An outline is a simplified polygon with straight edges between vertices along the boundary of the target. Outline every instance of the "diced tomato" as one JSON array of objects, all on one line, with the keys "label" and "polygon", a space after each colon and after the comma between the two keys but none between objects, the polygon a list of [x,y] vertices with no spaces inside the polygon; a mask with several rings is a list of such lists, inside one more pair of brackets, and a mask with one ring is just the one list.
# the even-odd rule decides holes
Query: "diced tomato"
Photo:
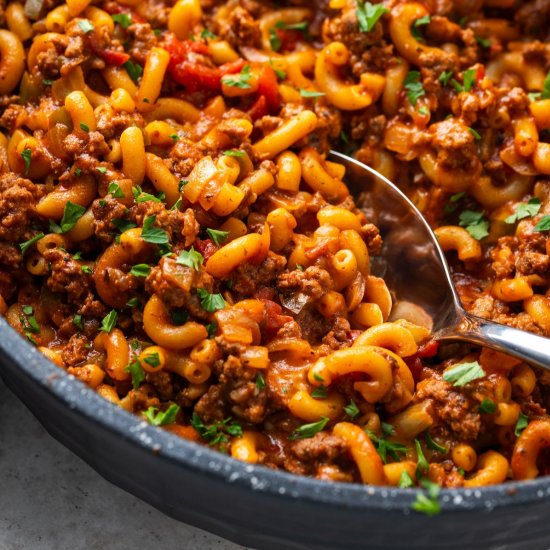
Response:
[{"label": "diced tomato", "polygon": [[[261,300],[274,301],[272,300],[276,297],[276,293],[274,289],[269,287],[261,287],[255,294],[255,298]],[[277,305],[279,309],[278,313],[282,313],[282,308],[278,304],[274,304]]]},{"label": "diced tomato", "polygon": [[292,317],[286,315],[282,315],[282,307],[278,304],[268,299],[264,299],[260,298],[265,307],[265,320],[262,326],[262,333],[268,338],[273,337],[278,331],[282,327],[288,322],[292,321]]},{"label": "diced tomato", "polygon": [[431,340],[425,344],[421,345],[418,350],[416,356],[423,358],[435,357],[433,356],[437,355],[439,344],[436,340]]},{"label": "diced tomato", "polygon": [[258,83],[258,91],[259,95],[264,97],[269,111],[274,114],[280,109],[280,101],[277,82],[277,77],[273,69],[265,64],[260,73]]},{"label": "diced tomato", "polygon": [[485,76],[485,68],[483,65],[479,65],[477,68],[475,78],[476,83],[480,84],[479,83]]},{"label": "diced tomato", "polygon": [[248,111],[248,113],[253,121],[257,120],[268,114],[266,99],[264,96],[260,96],[254,103]]},{"label": "diced tomato", "polygon": [[421,359],[416,355],[406,358],[405,357],[405,361],[410,370],[413,377],[415,383],[419,381],[423,366]]},{"label": "diced tomato", "polygon": [[101,46],[95,33],[89,33],[89,44],[92,51],[96,55],[105,61],[108,65],[121,66],[131,58],[127,53],[108,49],[102,46]]},{"label": "diced tomato", "polygon": [[211,239],[204,239],[206,240],[197,239],[194,244],[196,248],[202,255],[205,261],[209,259],[217,250],[218,248]]}]

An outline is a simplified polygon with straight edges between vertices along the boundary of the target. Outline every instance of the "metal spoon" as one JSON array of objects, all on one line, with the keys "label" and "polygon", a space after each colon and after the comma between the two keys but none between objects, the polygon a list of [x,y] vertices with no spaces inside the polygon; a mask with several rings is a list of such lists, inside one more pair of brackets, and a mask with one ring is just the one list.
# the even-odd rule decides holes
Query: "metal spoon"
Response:
[{"label": "metal spoon", "polygon": [[454,286],[448,265],[435,235],[422,215],[410,200],[390,181],[372,168],[339,152],[331,151],[330,159],[346,166],[346,182],[353,193],[366,192],[366,210],[370,221],[379,227],[384,243],[380,254],[373,265],[373,274],[383,276],[389,288],[398,299],[397,303],[411,302],[422,309],[433,318],[433,338],[441,342],[460,341],[482,345],[514,356],[545,369],[550,369],[550,339],[474,316],[464,310]]}]

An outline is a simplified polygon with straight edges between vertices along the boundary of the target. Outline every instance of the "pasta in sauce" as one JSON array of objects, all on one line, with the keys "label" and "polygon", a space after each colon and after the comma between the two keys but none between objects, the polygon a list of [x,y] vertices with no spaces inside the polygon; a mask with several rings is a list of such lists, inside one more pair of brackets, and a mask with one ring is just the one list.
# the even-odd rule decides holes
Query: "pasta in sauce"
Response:
[{"label": "pasta in sauce", "polygon": [[0,33],[0,310],[9,323],[52,361],[115,404],[176,435],[209,445],[235,458],[325,480],[407,487],[428,482],[443,487],[474,487],[548,474],[550,380],[546,373],[503,354],[463,344],[439,349],[430,339],[430,320],[419,314],[389,319],[394,299],[383,280],[370,273],[370,258],[380,250],[381,237],[345,184],[345,167],[326,158],[330,146],[348,152],[399,184],[429,220],[448,256],[462,301],[471,313],[539,334],[550,335],[550,299],[548,295],[550,208],[550,55],[547,39],[550,3],[492,0],[365,3],[353,0],[273,5],[265,1],[133,0],[48,0],[5,5]]}]

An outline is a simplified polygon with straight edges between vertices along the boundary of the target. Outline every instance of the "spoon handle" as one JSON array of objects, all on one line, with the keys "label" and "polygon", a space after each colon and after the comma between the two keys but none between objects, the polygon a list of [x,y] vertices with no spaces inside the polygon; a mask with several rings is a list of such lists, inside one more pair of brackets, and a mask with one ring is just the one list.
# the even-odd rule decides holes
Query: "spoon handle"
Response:
[{"label": "spoon handle", "polygon": [[539,367],[550,370],[550,339],[524,331],[477,317],[464,312],[461,322],[453,327],[442,331],[434,336],[441,341],[465,341],[481,345],[519,358]]}]

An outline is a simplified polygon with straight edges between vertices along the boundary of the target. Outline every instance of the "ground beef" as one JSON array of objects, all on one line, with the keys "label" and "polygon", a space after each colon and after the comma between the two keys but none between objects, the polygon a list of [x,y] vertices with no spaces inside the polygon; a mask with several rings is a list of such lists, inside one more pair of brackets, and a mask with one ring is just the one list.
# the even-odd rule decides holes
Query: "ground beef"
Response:
[{"label": "ground beef", "polygon": [[432,136],[432,144],[435,148],[437,152],[437,160],[440,165],[448,170],[464,170],[469,172],[473,172],[478,169],[479,163],[477,148],[474,137],[462,123],[455,119],[449,118],[450,119],[431,125]]},{"label": "ground beef", "polygon": [[145,376],[145,381],[153,386],[158,394],[158,397],[163,401],[167,401],[173,399],[174,389],[171,373],[161,370],[162,371],[150,373],[148,371]]},{"label": "ground beef", "polygon": [[247,10],[240,6],[236,6],[230,13],[228,19],[222,23],[219,23],[219,28],[218,33],[220,37],[228,41],[233,47],[238,48],[243,46],[258,47],[261,45],[261,35],[258,21],[254,19],[252,15]]},{"label": "ground beef", "polygon": [[313,302],[321,297],[332,288],[332,279],[328,271],[312,265],[303,271],[295,270],[281,274],[278,278],[276,283],[277,289],[282,295],[281,303],[286,303],[292,300],[296,300],[296,295],[301,295],[305,297],[305,303]]},{"label": "ground beef", "polygon": [[434,405],[433,409],[439,421],[460,440],[469,441],[475,440],[479,434],[481,423],[478,410],[479,403],[447,382],[435,375],[418,383],[415,398],[416,402],[431,400]]},{"label": "ground beef", "polygon": [[141,65],[145,65],[146,57],[148,51],[157,44],[157,39],[150,24],[146,23],[138,23],[136,22],[129,26],[126,30],[128,38],[132,46],[127,52],[131,56],[133,60]]},{"label": "ground beef", "polygon": [[189,139],[182,137],[176,143],[170,152],[170,157],[173,162],[174,168],[182,177],[188,176],[200,159],[204,157],[204,151],[198,144]]},{"label": "ground beef", "polygon": [[93,226],[96,237],[105,242],[112,243],[118,231],[117,227],[113,223],[113,221],[126,219],[127,208],[117,200],[109,196],[107,196],[102,199],[95,200],[92,204],[92,209],[94,216]]},{"label": "ground beef", "polygon": [[238,296],[252,296],[262,287],[269,287],[274,286],[276,279],[285,267],[286,263],[286,258],[270,251],[267,257],[260,265],[256,265],[249,263],[239,265],[231,274],[232,288],[232,292]]},{"label": "ground beef", "polygon": [[158,266],[153,267],[145,282],[146,291],[151,294],[156,293],[168,308],[175,309],[185,308],[193,318],[208,321],[210,314],[201,306],[201,300],[196,291],[199,287],[211,293],[215,292],[214,279],[202,268],[198,270],[178,264],[174,258],[165,257],[160,260]]},{"label": "ground beef", "polygon": [[88,358],[89,344],[88,340],[83,334],[73,334],[64,348],[62,352],[62,359],[66,365],[73,366],[83,363]]},{"label": "ground beef", "polygon": [[548,22],[550,19],[550,0],[534,0],[523,4],[515,14],[515,20],[521,27],[524,33],[536,35],[547,32]]},{"label": "ground beef", "polygon": [[334,320],[330,330],[322,340],[322,343],[330,348],[329,353],[333,351],[348,347],[351,343],[350,338],[350,333],[351,327],[348,321],[345,317],[338,316]]},{"label": "ground beef", "polygon": [[31,222],[35,220],[36,216],[35,211],[35,205],[38,199],[42,194],[42,190],[43,186],[35,184],[29,180],[21,177],[12,172],[10,172],[0,177],[0,238],[12,242],[22,241],[31,238],[34,232],[31,228]]}]

